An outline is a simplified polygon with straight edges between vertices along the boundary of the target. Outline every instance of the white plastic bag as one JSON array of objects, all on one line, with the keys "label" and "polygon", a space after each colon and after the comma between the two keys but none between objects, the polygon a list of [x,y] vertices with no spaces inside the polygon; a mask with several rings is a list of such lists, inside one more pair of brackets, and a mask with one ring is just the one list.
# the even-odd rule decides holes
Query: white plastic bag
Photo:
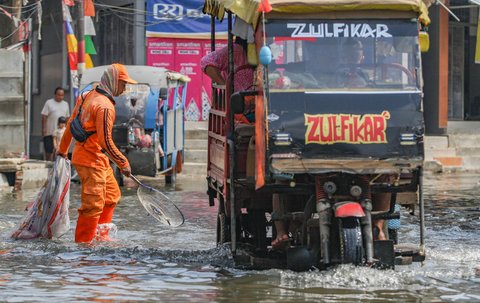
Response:
[{"label": "white plastic bag", "polygon": [[17,229],[13,232],[11,237],[15,239],[31,239],[39,237],[50,238],[59,238],[70,229],[70,221],[68,209],[69,207],[69,193],[71,172],[70,167],[70,161],[62,157],[57,157],[53,169],[50,171],[48,179],[31,205],[27,206],[27,213],[20,223]]}]

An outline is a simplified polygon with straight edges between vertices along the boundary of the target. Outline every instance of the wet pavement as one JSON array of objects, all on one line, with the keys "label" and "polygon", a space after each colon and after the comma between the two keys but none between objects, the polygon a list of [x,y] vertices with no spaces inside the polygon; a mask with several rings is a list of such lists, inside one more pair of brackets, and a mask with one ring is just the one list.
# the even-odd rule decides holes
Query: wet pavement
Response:
[{"label": "wet pavement", "polygon": [[[330,270],[299,273],[286,270],[246,271],[233,268],[231,256],[226,247],[216,247],[216,208],[209,208],[204,179],[178,179],[176,187],[167,187],[161,182],[151,184],[163,191],[182,209],[186,218],[185,224],[177,229],[160,225],[150,217],[138,202],[135,190],[123,188],[123,197],[113,220],[118,229],[115,242],[89,247],[80,247],[73,243],[73,232],[79,204],[79,185],[72,185],[70,208],[73,229],[63,237],[53,241],[47,240],[11,241],[9,235],[24,214],[23,207],[37,195],[36,190],[12,193],[8,190],[0,190],[0,301],[11,302],[88,302],[152,301],[171,302],[428,302],[480,302],[480,272],[475,274],[475,268],[480,266],[480,174],[449,174],[427,175],[425,182],[427,260],[422,264],[397,266],[395,270],[378,270],[364,267],[340,266]],[[418,239],[417,218],[403,211],[400,241],[415,243]]]}]

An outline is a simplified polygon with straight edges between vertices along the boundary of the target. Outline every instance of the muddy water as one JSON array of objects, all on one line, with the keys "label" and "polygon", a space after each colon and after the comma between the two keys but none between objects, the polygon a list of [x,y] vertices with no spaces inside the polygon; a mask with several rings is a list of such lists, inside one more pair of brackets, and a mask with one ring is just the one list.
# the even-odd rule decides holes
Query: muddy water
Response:
[{"label": "muddy water", "polygon": [[[442,302],[480,302],[480,273],[475,274],[475,268],[480,266],[480,175],[470,174],[427,175],[426,182],[427,258],[426,262],[384,271],[361,267],[343,266],[323,272],[317,271],[298,273],[285,270],[245,271],[234,269],[228,249],[215,246],[215,209],[208,206],[204,182],[190,179],[179,179],[175,188],[153,183],[158,188],[164,190],[184,212],[187,224],[175,229],[162,226],[149,217],[137,201],[135,191],[131,189],[123,189],[123,198],[113,221],[118,228],[115,242],[91,247],[79,247],[73,243],[73,231],[79,199],[79,185],[72,185],[71,205],[72,230],[60,240],[11,241],[7,237],[22,216],[24,205],[35,196],[36,190],[11,193],[7,190],[0,190],[0,301],[13,302],[36,301],[60,302],[64,301],[75,302],[95,301],[102,302],[137,301],[188,302]],[[403,212],[401,241],[413,242],[418,239],[417,218]]]}]

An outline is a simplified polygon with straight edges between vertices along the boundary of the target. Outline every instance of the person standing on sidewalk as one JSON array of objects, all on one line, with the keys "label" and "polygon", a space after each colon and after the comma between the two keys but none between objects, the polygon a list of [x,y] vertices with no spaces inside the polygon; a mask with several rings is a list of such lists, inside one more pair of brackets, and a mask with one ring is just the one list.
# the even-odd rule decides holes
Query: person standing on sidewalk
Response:
[{"label": "person standing on sidewalk", "polygon": [[107,152],[126,177],[130,176],[130,164],[126,158],[115,145],[112,138],[112,131],[115,118],[115,102],[113,97],[118,96],[124,92],[126,83],[138,83],[130,78],[124,65],[118,64],[111,64],[105,71],[98,86],[91,90],[82,94],[78,97],[72,116],[67,123],[67,127],[61,141],[57,154],[61,156],[66,157],[73,136],[71,124],[80,110],[79,117],[82,129],[90,134],[84,142],[75,142],[72,158],[72,162],[80,178],[82,188],[81,203],[75,233],[75,243],[90,243],[94,239],[101,241],[108,240],[108,229],[102,229],[97,235],[97,225],[111,223],[115,207],[122,196],[108,158],[103,152]]},{"label": "person standing on sidewalk", "polygon": [[60,87],[57,87],[54,92],[54,98],[47,100],[41,112],[42,118],[42,134],[44,146],[44,160],[53,161],[54,144],[53,139],[53,134],[56,128],[59,117],[70,117],[70,112],[68,103],[64,99],[64,89]]}]

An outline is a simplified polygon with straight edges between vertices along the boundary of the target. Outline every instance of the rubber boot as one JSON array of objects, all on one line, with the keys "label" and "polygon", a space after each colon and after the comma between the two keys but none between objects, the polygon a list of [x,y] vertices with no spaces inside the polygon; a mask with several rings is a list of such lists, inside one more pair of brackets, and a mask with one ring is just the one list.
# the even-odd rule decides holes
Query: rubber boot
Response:
[{"label": "rubber boot", "polygon": [[98,227],[95,239],[98,241],[105,241],[109,242],[114,240],[113,239],[109,237],[109,235],[110,227],[106,224],[111,223],[113,216],[114,210],[116,205],[111,205],[113,206],[106,206],[104,207],[98,223]]},{"label": "rubber boot", "polygon": [[111,223],[116,205],[112,205],[110,206],[106,206],[104,207],[99,219],[98,224],[100,224]]},{"label": "rubber boot", "polygon": [[75,242],[78,243],[91,243],[96,234],[98,222],[99,218],[95,217],[88,217],[80,214],[77,221],[77,224],[75,232]]}]

